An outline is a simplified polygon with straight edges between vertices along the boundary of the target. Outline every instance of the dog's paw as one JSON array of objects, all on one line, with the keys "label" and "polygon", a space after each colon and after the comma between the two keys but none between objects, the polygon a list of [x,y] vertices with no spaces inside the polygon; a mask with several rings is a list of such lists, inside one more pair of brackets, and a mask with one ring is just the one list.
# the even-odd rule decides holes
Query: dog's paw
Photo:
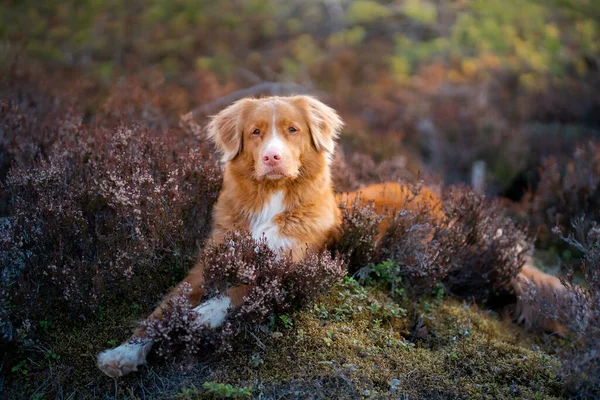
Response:
[{"label": "dog's paw", "polygon": [[97,365],[101,371],[110,377],[117,378],[128,374],[134,371],[137,371],[137,367],[145,363],[147,354],[152,346],[151,342],[146,343],[125,343],[113,349],[106,350],[98,355],[97,360]]},{"label": "dog's paw", "polygon": [[206,301],[195,308],[194,311],[198,313],[198,323],[199,323],[213,329],[223,324],[226,319],[228,311],[231,305],[231,299],[224,295]]}]

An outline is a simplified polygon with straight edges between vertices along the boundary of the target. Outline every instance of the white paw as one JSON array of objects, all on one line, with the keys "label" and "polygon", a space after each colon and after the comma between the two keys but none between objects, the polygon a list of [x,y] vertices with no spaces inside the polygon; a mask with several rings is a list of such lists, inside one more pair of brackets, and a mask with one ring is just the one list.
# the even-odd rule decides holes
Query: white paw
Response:
[{"label": "white paw", "polygon": [[227,316],[228,310],[231,304],[231,301],[229,297],[223,295],[204,302],[195,308],[194,311],[200,314],[198,320],[199,323],[210,328],[215,328],[223,324]]},{"label": "white paw", "polygon": [[137,371],[137,367],[146,362],[146,357],[152,346],[152,342],[148,341],[147,343],[125,343],[113,349],[106,350],[98,355],[97,360],[97,365],[102,372],[113,378],[117,378],[129,374],[130,372]]}]

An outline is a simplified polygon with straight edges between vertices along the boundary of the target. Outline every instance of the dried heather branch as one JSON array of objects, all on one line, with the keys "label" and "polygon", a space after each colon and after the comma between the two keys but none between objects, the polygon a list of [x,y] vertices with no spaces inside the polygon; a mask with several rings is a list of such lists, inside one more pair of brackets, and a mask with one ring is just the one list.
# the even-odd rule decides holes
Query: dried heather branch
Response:
[{"label": "dried heather branch", "polygon": [[277,255],[269,248],[264,240],[257,241],[252,238],[249,232],[234,231],[229,233],[222,243],[208,246],[200,255],[199,261],[205,265],[206,286],[209,298],[223,292],[230,287],[240,285],[251,285],[251,290],[241,307],[231,312],[227,322],[220,328],[213,331],[199,328],[195,316],[191,314],[191,305],[187,299],[188,290],[170,301],[172,309],[165,310],[162,321],[153,321],[144,324],[151,338],[161,341],[160,353],[166,355],[182,354],[188,357],[196,355],[199,347],[208,344],[216,345],[221,349],[226,350],[231,348],[231,341],[243,327],[264,321],[269,315],[302,306],[332,286],[346,274],[345,262],[340,258],[334,258],[328,251],[320,254],[309,253],[303,261],[296,263],[292,262],[289,257]]}]

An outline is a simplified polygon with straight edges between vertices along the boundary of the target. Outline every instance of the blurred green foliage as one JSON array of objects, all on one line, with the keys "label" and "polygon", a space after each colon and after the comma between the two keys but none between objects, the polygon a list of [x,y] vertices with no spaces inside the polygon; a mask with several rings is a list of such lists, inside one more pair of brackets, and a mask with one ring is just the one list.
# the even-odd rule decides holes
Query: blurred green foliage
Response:
[{"label": "blurred green foliage", "polygon": [[[535,163],[553,149],[540,145],[550,141],[555,152],[570,138],[551,134],[551,126],[543,125],[546,141],[528,140],[527,124],[550,123],[599,126],[595,88],[600,77],[600,0],[314,0],[296,1],[264,0],[151,0],[137,1],[109,0],[49,0],[40,4],[33,0],[4,0],[0,12],[0,71],[5,70],[19,52],[51,73],[73,67],[108,87],[123,75],[143,77],[153,89],[164,83],[172,89],[167,97],[179,114],[232,92],[264,82],[293,82],[304,91],[322,96],[344,115],[348,123],[341,145],[345,150],[367,152],[379,162],[401,153],[420,154],[432,170],[449,182],[468,181],[474,161],[486,161],[488,186],[492,194],[508,188],[525,168],[535,169]],[[415,176],[425,170],[419,162],[407,166]],[[419,129],[431,125],[426,135]]]},{"label": "blurred green foliage", "polygon": [[[86,0],[48,0],[41,3],[33,0],[6,0],[0,10],[0,38],[22,45],[28,54],[44,62],[91,67],[94,72],[104,79],[117,70],[157,66],[169,77],[198,68],[216,73],[223,80],[235,78],[239,68],[247,69],[263,79],[320,82],[335,79],[334,71],[325,73],[337,51],[350,50],[366,69],[375,68],[380,76],[387,74],[399,83],[407,83],[421,68],[440,63],[450,70],[450,78],[459,81],[485,75],[485,71],[501,68],[517,74],[524,89],[542,89],[549,75],[558,80],[568,74],[581,75],[587,72],[590,59],[597,59],[600,49],[600,4],[581,0],[557,0],[546,2],[535,0],[458,0],[447,2],[420,0],[388,1],[359,0],[284,2],[273,0],[235,0],[219,1],[197,0],[149,0],[141,2]],[[360,73],[354,84],[366,84],[367,74]]]},{"label": "blurred green foliage", "polygon": [[[571,15],[560,9],[542,5],[536,1],[510,0],[471,0],[456,8],[452,25],[447,27],[447,33],[425,40],[421,38],[411,38],[403,33],[396,35],[396,50],[392,60],[395,72],[402,81],[419,66],[435,60],[444,61],[460,60],[458,70],[468,77],[482,70],[501,67],[520,74],[520,80],[526,89],[540,88],[542,79],[549,74],[560,79],[571,68],[579,74],[586,73],[586,57],[597,57],[600,53],[599,26],[596,20],[581,14]],[[428,14],[431,4],[420,0],[410,0],[410,16],[424,23],[436,24],[434,13]],[[433,29],[443,31],[438,23]]]},{"label": "blurred green foliage", "polygon": [[390,9],[376,1],[363,1],[360,0],[351,2],[346,13],[346,19],[349,24],[356,24],[373,22],[383,18],[389,17],[391,13]]}]

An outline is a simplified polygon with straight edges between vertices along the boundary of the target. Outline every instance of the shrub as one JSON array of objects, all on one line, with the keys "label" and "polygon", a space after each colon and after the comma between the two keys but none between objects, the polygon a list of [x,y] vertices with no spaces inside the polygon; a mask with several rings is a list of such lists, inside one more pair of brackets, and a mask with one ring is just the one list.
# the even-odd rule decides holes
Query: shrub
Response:
[{"label": "shrub", "polygon": [[[117,297],[139,301],[152,301],[171,284],[182,277],[185,269],[193,262],[199,245],[210,229],[210,214],[221,184],[221,172],[207,145],[196,138],[189,121],[170,131],[168,136],[144,127],[129,124],[111,128],[84,124],[82,116],[73,111],[57,113],[52,121],[46,118],[43,133],[36,131],[41,126],[12,99],[2,102],[3,129],[14,141],[1,144],[14,163],[3,183],[4,216],[0,220],[0,262],[3,266],[0,282],[10,305],[2,310],[11,329],[19,334],[9,335],[14,339],[36,338],[35,323],[49,312],[58,320],[70,316],[84,317],[96,313],[100,305]],[[14,140],[21,140],[37,150],[30,151],[15,145]],[[194,145],[188,149],[181,142]]]},{"label": "shrub", "polygon": [[570,388],[579,395],[594,398],[600,397],[600,226],[595,222],[588,222],[582,217],[573,221],[570,233],[565,237],[559,227],[554,230],[566,243],[578,249],[583,255],[580,267],[585,280],[585,287],[572,284],[573,270],[569,281],[563,279],[563,283],[567,289],[567,294],[558,298],[540,299],[532,288],[523,296],[526,300],[535,304],[540,311],[547,317],[556,320],[569,327],[575,338],[573,345],[562,349],[559,353],[562,359],[562,367]]},{"label": "shrub", "polygon": [[250,291],[241,307],[235,310],[222,327],[215,331],[207,330],[197,322],[198,314],[193,311],[189,298],[190,288],[185,288],[182,294],[169,300],[171,306],[165,309],[162,320],[142,322],[149,337],[162,343],[158,346],[160,355],[182,355],[188,357],[196,355],[201,348],[198,344],[207,343],[217,344],[224,349],[228,349],[231,345],[230,341],[242,328],[250,323],[261,323],[272,313],[282,313],[289,309],[304,304],[330,288],[346,274],[345,263],[342,258],[334,257],[327,251],[320,254],[310,252],[304,260],[297,263],[292,262],[287,255],[279,256],[269,248],[265,241],[255,241],[248,232],[229,232],[221,244],[211,245],[201,252],[199,262],[205,265],[206,286],[209,298],[222,293],[231,287],[241,285],[251,285]]},{"label": "shrub", "polygon": [[387,285],[390,289],[390,293],[393,298],[397,298],[397,296],[402,296],[404,293],[403,275],[398,262],[394,260],[389,259],[379,263],[370,265],[361,271],[361,283],[369,284],[378,283]]},{"label": "shrub", "polygon": [[[376,265],[387,260],[392,267],[385,273],[394,275],[392,281],[402,278],[406,287],[411,289],[413,295],[429,292],[442,282],[451,294],[484,302],[492,296],[513,292],[512,282],[522,266],[530,246],[523,231],[516,226],[514,222],[505,216],[497,203],[465,187],[455,187],[448,190],[443,199],[444,218],[427,207],[415,207],[409,210],[401,210],[391,215],[386,211],[379,214],[371,204],[362,205],[359,198],[351,207],[342,204],[343,220],[340,239],[335,250],[348,257],[350,271],[358,271],[363,279],[370,274],[378,274]],[[417,186],[411,186],[414,196],[418,196],[421,189]],[[384,217],[388,220],[382,224]]]},{"label": "shrub", "polygon": [[353,272],[363,267],[371,262],[377,257],[378,249],[377,237],[379,232],[379,226],[384,216],[378,213],[372,204],[363,204],[359,197],[350,205],[343,203],[341,204],[342,216],[341,234],[335,245],[334,251],[344,254],[349,263],[349,270]]},{"label": "shrub", "polygon": [[587,146],[578,148],[573,155],[571,159],[563,163],[559,163],[555,158],[551,157],[546,160],[540,169],[540,182],[535,192],[530,192],[525,201],[525,211],[528,216],[533,233],[537,234],[538,243],[542,246],[558,243],[557,237],[551,233],[550,227],[557,226],[563,231],[567,229],[569,223],[584,214],[588,217],[588,221],[600,221],[600,148],[591,141]]},{"label": "shrub", "polygon": [[531,247],[524,232],[510,219],[504,215],[497,201],[491,200],[466,188],[456,188],[448,191],[444,203],[444,209],[448,219],[447,232],[444,236],[444,247],[442,251],[450,264],[445,282],[450,293],[482,301],[493,295],[513,292],[512,282],[526,261],[526,257]]},{"label": "shrub", "polygon": [[420,294],[428,292],[447,276],[449,254],[444,254],[442,235],[445,236],[445,226],[434,218],[428,209],[422,209],[418,211],[406,210],[398,211],[392,218],[388,227],[381,240],[380,247],[381,258],[395,261],[398,265],[398,273],[405,278],[407,286],[411,288],[414,294]]},{"label": "shrub", "polygon": [[[37,92],[30,91],[25,88],[18,90],[10,90],[0,96],[0,145],[0,179],[4,180],[12,163],[17,162],[23,165],[28,165],[34,162],[37,156],[48,151],[56,141],[58,136],[62,134],[69,135],[81,123],[77,115],[73,115],[73,109],[71,104],[64,104],[59,98]],[[57,122],[61,123],[59,127],[52,125]]]}]

